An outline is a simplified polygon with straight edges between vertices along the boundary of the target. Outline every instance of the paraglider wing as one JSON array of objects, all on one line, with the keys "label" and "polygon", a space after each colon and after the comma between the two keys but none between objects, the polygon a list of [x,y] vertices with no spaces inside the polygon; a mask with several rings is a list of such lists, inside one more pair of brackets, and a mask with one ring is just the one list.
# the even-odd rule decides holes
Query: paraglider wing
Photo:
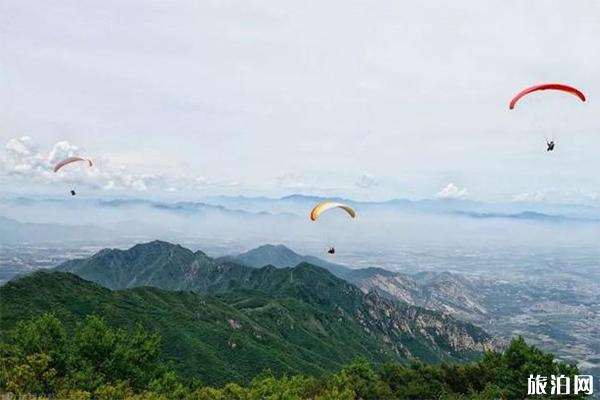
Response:
[{"label": "paraglider wing", "polygon": [[586,98],[583,92],[574,87],[568,85],[557,83],[548,83],[544,84],[540,84],[529,87],[525,89],[520,92],[510,101],[509,108],[512,110],[520,99],[529,94],[537,91],[550,90],[554,90],[561,91],[577,96],[581,101],[585,102]]},{"label": "paraglider wing", "polygon": [[53,169],[55,173],[59,171],[60,169],[69,164],[76,162],[87,162],[90,167],[92,167],[93,163],[91,159],[89,159],[78,157],[69,157],[57,163]]},{"label": "paraglider wing", "polygon": [[310,214],[310,218],[312,221],[316,221],[322,213],[335,208],[339,208],[345,211],[350,217],[355,218],[356,214],[355,210],[349,206],[342,203],[336,202],[325,201],[318,204],[311,210]]}]

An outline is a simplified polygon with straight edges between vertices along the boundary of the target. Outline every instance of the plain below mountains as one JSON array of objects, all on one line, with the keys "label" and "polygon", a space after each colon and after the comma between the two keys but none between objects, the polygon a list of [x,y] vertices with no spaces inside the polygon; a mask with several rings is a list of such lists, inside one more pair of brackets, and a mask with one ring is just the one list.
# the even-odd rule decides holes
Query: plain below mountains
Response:
[{"label": "plain below mountains", "polygon": [[430,362],[470,359],[487,347],[493,347],[494,340],[482,330],[445,314],[400,302],[374,292],[366,292],[322,268],[305,262],[291,268],[262,267],[257,268],[211,258],[201,252],[194,252],[177,245],[157,241],[134,246],[127,250],[105,249],[91,257],[67,262],[58,267],[56,272],[39,272],[8,283],[0,288],[2,325],[10,328],[21,320],[50,311],[72,327],[90,314],[100,314],[113,325],[126,328],[136,323],[160,332],[164,340],[164,357],[173,360],[181,373],[190,376],[199,372],[209,383],[221,383],[233,377],[246,381],[267,367],[277,373],[320,373],[335,370],[360,354],[375,362],[418,360]]}]

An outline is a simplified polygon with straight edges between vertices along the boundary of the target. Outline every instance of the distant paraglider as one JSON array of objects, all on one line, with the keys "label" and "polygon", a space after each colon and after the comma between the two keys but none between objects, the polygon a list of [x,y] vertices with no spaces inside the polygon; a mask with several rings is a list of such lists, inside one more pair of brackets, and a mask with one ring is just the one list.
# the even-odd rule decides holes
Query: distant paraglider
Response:
[{"label": "distant paraglider", "polygon": [[[56,174],[57,173],[64,167],[70,164],[76,163],[79,162],[87,162],[88,166],[91,167],[93,166],[93,163],[91,159],[84,158],[80,157],[69,157],[59,162],[54,166],[53,170]],[[75,196],[76,194],[75,189],[71,190],[70,191],[71,196]]]},{"label": "distant paraglider", "polygon": [[[351,218],[355,218],[356,214],[355,210],[351,207],[345,204],[337,202],[325,201],[320,203],[313,207],[310,213],[310,219],[313,221],[317,221],[318,218],[324,213],[334,209],[340,209],[346,212]],[[330,244],[327,250],[327,254],[334,255],[336,251],[334,245]]]},{"label": "distant paraglider", "polygon": [[[576,88],[565,84],[557,83],[546,83],[532,86],[524,89],[514,96],[511,100],[509,104],[509,109],[513,110],[518,102],[524,97],[534,92],[550,90],[559,91],[567,93],[577,97],[583,102],[585,102],[586,98],[583,92]],[[555,148],[555,141],[546,139],[547,152],[552,152]]]},{"label": "distant paraglider", "polygon": [[582,102],[586,102],[586,98],[584,94],[578,89],[574,87],[568,85],[557,83],[547,83],[545,84],[540,84],[529,87],[523,90],[513,97],[509,104],[509,109],[514,109],[518,101],[529,94],[539,91],[549,90],[553,90],[565,92],[577,96]]},{"label": "distant paraglider", "polygon": [[90,168],[94,165],[91,159],[89,159],[78,157],[69,157],[57,163],[53,169],[55,173],[67,165],[77,162],[87,162]]},{"label": "distant paraglider", "polygon": [[320,215],[327,211],[337,208],[344,210],[351,218],[355,218],[356,214],[355,210],[349,206],[338,202],[324,201],[314,206],[310,213],[310,218],[312,221],[316,221]]}]

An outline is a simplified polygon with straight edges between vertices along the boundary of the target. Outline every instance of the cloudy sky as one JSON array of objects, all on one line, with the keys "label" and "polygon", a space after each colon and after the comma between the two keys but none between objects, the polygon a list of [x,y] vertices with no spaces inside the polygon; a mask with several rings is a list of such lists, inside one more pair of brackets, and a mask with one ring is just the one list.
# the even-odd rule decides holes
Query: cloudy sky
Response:
[{"label": "cloudy sky", "polygon": [[[596,0],[395,1],[179,0],[174,1],[138,0],[59,0],[53,1],[3,0],[0,4],[0,175],[5,192],[55,192],[70,184],[84,185],[96,193],[139,193],[191,197],[212,194],[280,195],[297,192],[374,199],[394,197],[455,197],[488,200],[600,201],[600,68],[600,3]],[[567,95],[546,94],[525,100],[511,113],[506,105],[514,93],[527,85],[547,81],[567,82],[582,89],[590,100],[584,104]],[[55,160],[70,153],[91,156],[98,163],[92,172],[78,167],[57,176],[47,171]],[[544,137],[556,138],[558,146],[554,154],[545,153]]]}]

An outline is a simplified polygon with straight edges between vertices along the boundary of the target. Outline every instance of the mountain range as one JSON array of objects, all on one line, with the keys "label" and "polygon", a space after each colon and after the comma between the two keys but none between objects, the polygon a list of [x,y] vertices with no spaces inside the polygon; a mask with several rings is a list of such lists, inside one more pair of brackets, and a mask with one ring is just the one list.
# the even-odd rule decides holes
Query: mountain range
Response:
[{"label": "mountain range", "polygon": [[384,297],[402,301],[409,304],[449,313],[470,320],[474,314],[484,315],[486,311],[469,282],[460,276],[449,272],[435,273],[421,273],[413,276],[374,267],[357,269],[329,262],[313,256],[301,255],[283,245],[264,245],[241,254],[214,259],[199,251],[195,252],[177,245],[154,240],[151,244],[140,244],[126,250],[105,249],[87,259],[69,261],[56,268],[60,271],[73,272],[84,278],[113,289],[120,289],[141,286],[153,286],[171,290],[193,290],[200,293],[212,293],[238,287],[263,290],[255,285],[256,268],[263,267],[290,268],[302,264],[313,265],[324,269],[339,278],[355,285],[365,293],[376,291]]},{"label": "mountain range", "polygon": [[441,214],[477,218],[504,218],[514,220],[525,220],[553,222],[600,222],[600,208],[590,205],[516,201],[496,203],[463,199],[423,199],[419,200],[399,199],[393,199],[381,201],[360,201],[348,198],[315,196],[298,194],[294,194],[279,198],[234,196],[218,196],[203,198],[202,201],[207,204],[218,205],[232,209],[245,210],[251,212],[270,210],[274,212],[292,212],[303,216],[314,204],[326,200],[343,202],[363,211],[397,211],[409,213],[434,214]]},{"label": "mountain range", "polygon": [[[215,215],[233,217],[242,217],[301,218],[307,216],[308,212],[316,203],[326,200],[341,201],[362,211],[379,212],[394,212],[456,216],[481,219],[503,219],[548,222],[600,222],[600,208],[596,206],[577,204],[568,204],[537,202],[489,202],[460,199],[423,199],[419,200],[393,199],[382,201],[362,201],[346,198],[329,197],[294,194],[278,198],[235,196],[215,196],[196,199],[192,201],[172,201],[155,199],[131,198],[98,199],[88,198],[77,200],[77,207],[94,207],[100,209],[118,209],[125,210],[139,207],[184,215]],[[72,205],[74,199],[34,197],[25,197],[1,198],[0,203],[8,207],[23,207]]]},{"label": "mountain range", "polygon": [[13,326],[25,317],[51,311],[72,326],[90,313],[102,315],[116,326],[128,327],[136,322],[160,332],[165,341],[165,358],[177,360],[184,374],[201,373],[216,384],[230,372],[245,381],[265,367],[280,373],[332,371],[360,354],[375,362],[416,359],[430,362],[467,359],[486,348],[494,346],[494,340],[481,329],[455,319],[447,314],[404,303],[374,291],[366,292],[322,268],[303,261],[294,267],[250,267],[226,260],[214,259],[200,251],[194,252],[177,245],[156,241],[134,246],[127,250],[105,249],[88,258],[69,261],[57,267],[55,272],[39,272],[10,282],[0,288],[2,326]]},{"label": "mountain range", "polygon": [[[201,293],[216,293],[237,288],[260,290],[272,293],[272,289],[263,287],[265,280],[286,279],[288,275],[276,269],[289,269],[296,266],[307,265],[324,269],[340,279],[349,282],[366,294],[375,291],[383,298],[402,301],[415,306],[420,306],[460,316],[486,312],[484,308],[473,295],[474,291],[466,280],[448,272],[438,274],[425,273],[412,276],[379,268],[353,269],[311,256],[303,256],[282,245],[265,245],[239,255],[214,259],[199,251],[195,252],[166,242],[156,241],[138,245],[126,250],[105,249],[87,259],[69,261],[56,268],[60,271],[73,272],[84,278],[113,289],[120,289],[141,286],[153,286],[171,290],[191,290]],[[295,276],[290,272],[290,280]]]},{"label": "mountain range", "polygon": [[220,260],[226,260],[252,267],[258,267],[270,265],[280,268],[293,266],[303,262],[322,267],[338,277],[354,284],[365,292],[376,291],[381,295],[415,305],[438,311],[447,312],[460,319],[471,320],[478,320],[487,313],[486,309],[478,295],[478,291],[470,282],[460,275],[445,271],[441,272],[424,272],[412,275],[375,267],[356,269],[326,261],[316,257],[301,255],[283,245],[269,245],[261,246],[236,256],[224,257]]}]

